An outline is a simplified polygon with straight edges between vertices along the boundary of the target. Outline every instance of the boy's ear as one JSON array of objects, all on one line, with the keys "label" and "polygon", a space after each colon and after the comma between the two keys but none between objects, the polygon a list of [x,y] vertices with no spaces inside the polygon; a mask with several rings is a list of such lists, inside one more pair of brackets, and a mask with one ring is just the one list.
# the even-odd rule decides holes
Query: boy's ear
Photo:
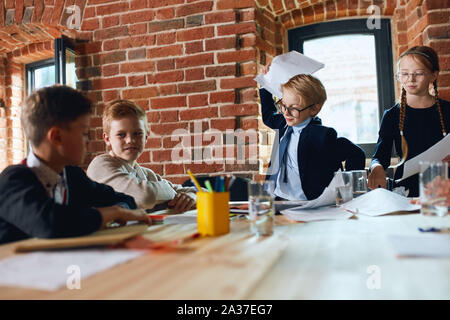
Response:
[{"label": "boy's ear", "polygon": [[46,136],[48,140],[49,140],[51,144],[58,146],[62,144],[62,141],[61,128],[60,128],[56,126],[52,126],[48,131]]},{"label": "boy's ear", "polygon": [[323,105],[324,104],[315,104],[312,108],[311,106],[310,116],[313,117],[317,115],[320,111]]},{"label": "boy's ear", "polygon": [[108,147],[109,145],[110,147],[110,139],[109,135],[105,132],[103,132],[103,139]]}]

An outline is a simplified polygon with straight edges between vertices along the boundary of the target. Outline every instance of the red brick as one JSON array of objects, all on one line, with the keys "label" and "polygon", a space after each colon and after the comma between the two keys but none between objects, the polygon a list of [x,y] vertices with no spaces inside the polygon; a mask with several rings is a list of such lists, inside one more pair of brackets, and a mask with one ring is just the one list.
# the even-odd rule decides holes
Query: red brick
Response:
[{"label": "red brick", "polygon": [[139,35],[146,34],[147,32],[147,23],[141,23],[139,24],[134,24],[129,26],[129,31],[130,35]]},{"label": "red brick", "polygon": [[204,108],[195,108],[187,110],[184,110],[180,111],[180,120],[183,121],[194,120],[199,119],[203,119],[216,118],[218,115],[218,108],[216,107],[208,107]]},{"label": "red brick", "polygon": [[120,41],[116,39],[112,39],[114,40],[107,40],[103,42],[103,50],[106,51],[116,50],[119,49],[119,45]]},{"label": "red brick", "polygon": [[171,20],[162,21],[150,22],[149,25],[149,31],[150,33],[168,30],[175,29],[179,29],[184,27],[184,19],[173,19]]},{"label": "red brick", "polygon": [[176,8],[176,16],[178,17],[196,14],[197,13],[202,13],[207,12],[212,10],[213,5],[213,1],[206,1],[202,2],[197,2],[190,4],[184,5]]},{"label": "red brick", "polygon": [[185,54],[191,54],[196,53],[203,52],[203,41],[194,41],[196,42],[185,43]]},{"label": "red brick", "polygon": [[212,38],[214,35],[214,27],[213,27],[207,26],[209,27],[192,28],[184,30],[178,31],[177,34],[177,41],[179,42],[183,42],[197,40],[201,39]]},{"label": "red brick", "polygon": [[217,59],[218,63],[237,62],[245,61],[250,60],[255,60],[256,58],[256,50],[254,49],[250,49],[246,50],[242,50],[229,52],[221,52],[217,53]]},{"label": "red brick", "polygon": [[171,32],[167,33],[161,33],[156,35],[156,41],[157,45],[161,46],[162,45],[172,44],[175,43],[176,39],[176,33],[174,32]]},{"label": "red brick", "polygon": [[256,32],[256,26],[254,22],[245,22],[247,23],[234,24],[222,26],[218,26],[217,28],[218,36],[230,35],[234,34],[238,34],[251,33]]},{"label": "red brick", "polygon": [[185,71],[185,79],[186,81],[203,80],[205,77],[205,73],[203,68],[197,68],[195,69],[190,69]]},{"label": "red brick", "polygon": [[168,111],[161,111],[160,114],[160,119],[161,123],[172,122],[178,122],[179,119],[178,112],[177,110],[172,110]]},{"label": "red brick", "polygon": [[172,7],[168,8],[165,8],[157,10],[156,14],[156,18],[159,20],[165,20],[174,18],[175,14],[174,8]]},{"label": "red brick", "polygon": [[228,105],[220,107],[220,117],[233,116],[258,115],[258,105],[256,104],[234,104],[232,105]]},{"label": "red brick", "polygon": [[208,54],[203,54],[193,55],[176,59],[176,68],[181,68],[197,66],[202,65],[206,65],[213,64],[214,62],[214,55],[211,53],[206,53]]},{"label": "red brick", "polygon": [[184,164],[180,164],[166,163],[168,164],[164,164],[164,174],[166,175],[183,174],[184,172]]},{"label": "red brick", "polygon": [[187,106],[186,101],[186,97],[184,96],[174,96],[176,97],[152,98],[150,101],[151,109],[155,109],[174,108],[178,108]]},{"label": "red brick", "polygon": [[217,4],[217,10],[229,9],[240,8],[253,8],[255,4],[255,0],[219,0]]},{"label": "red brick", "polygon": [[99,19],[97,18],[93,19],[87,19],[83,20],[82,25],[81,23],[81,28],[82,30],[86,30],[91,31],[100,29],[99,28]]},{"label": "red brick", "polygon": [[142,59],[146,58],[146,49],[144,48],[140,48],[138,49],[130,50],[127,52],[128,58],[128,60]]},{"label": "red brick", "polygon": [[153,20],[155,15],[153,10],[140,10],[142,11],[133,12],[121,15],[120,20],[121,20],[121,24],[130,24],[140,22],[147,22]]},{"label": "red brick", "polygon": [[117,64],[110,64],[112,65],[103,66],[102,69],[102,75],[105,76],[111,76],[118,75],[119,73],[119,65]]},{"label": "red brick", "polygon": [[215,80],[210,80],[206,81],[201,81],[197,82],[187,83],[178,84],[178,92],[181,94],[199,92],[212,91],[216,90],[216,84]]},{"label": "red brick", "polygon": [[139,163],[146,163],[150,162],[150,152],[148,151],[144,151],[139,157],[137,160]]},{"label": "red brick", "polygon": [[94,65],[103,65],[111,63],[115,63],[120,62],[126,60],[126,52],[124,51],[115,51],[113,52],[107,53],[94,56]]},{"label": "red brick", "polygon": [[154,77],[154,82],[157,83],[167,83],[174,82],[183,81],[184,77],[183,71],[179,70],[175,70],[177,71],[160,72],[155,74]]},{"label": "red brick", "polygon": [[146,79],[145,75],[141,75],[137,76],[129,76],[128,79],[128,86],[136,87],[137,86],[142,86],[146,84]]},{"label": "red brick", "polygon": [[122,93],[123,99],[140,99],[154,97],[158,95],[158,91],[156,87],[145,87],[147,88],[127,89],[123,90]]},{"label": "red brick", "polygon": [[93,82],[93,88],[94,90],[101,89],[105,89],[116,88],[125,87],[126,85],[126,78],[124,77],[114,77],[116,78],[98,79],[94,79]]},{"label": "red brick", "polygon": [[118,99],[119,99],[119,94],[117,90],[107,90],[109,91],[104,91],[102,92],[103,96],[103,101],[106,102],[112,101]]},{"label": "red brick", "polygon": [[189,107],[195,107],[204,106],[208,105],[208,95],[206,94],[200,94],[196,95],[192,95],[188,97],[188,103]]},{"label": "red brick", "polygon": [[98,6],[96,8],[96,12],[98,16],[108,15],[120,12],[125,12],[128,8],[128,1],[124,2],[121,2],[110,4]]},{"label": "red brick", "polygon": [[98,30],[94,31],[94,39],[98,40],[102,40],[114,38],[123,36],[127,36],[129,35],[127,26],[117,26],[119,27],[114,27],[102,30]]},{"label": "red brick", "polygon": [[256,82],[254,80],[254,76],[250,76],[246,77],[242,77],[233,79],[221,79],[220,82],[220,88],[223,89],[241,88],[246,87],[252,87],[256,86]]},{"label": "red brick", "polygon": [[232,37],[219,38],[209,39],[205,40],[205,51],[213,51],[218,50],[235,48],[236,46],[236,36],[233,35]]},{"label": "red brick", "polygon": [[203,164],[198,164],[194,162],[195,163],[193,163],[189,165],[189,169],[195,174],[200,173],[204,173],[221,172],[225,169],[224,168],[223,164],[209,164],[201,163]]},{"label": "red brick", "polygon": [[205,24],[214,24],[228,22],[235,22],[236,20],[236,14],[233,9],[228,11],[224,11],[216,12],[205,14]]},{"label": "red brick", "polygon": [[234,76],[236,73],[236,67],[234,63],[233,65],[215,66],[210,67],[206,67],[206,76],[209,77],[215,77],[230,76]]},{"label": "red brick", "polygon": [[151,112],[147,112],[147,121],[150,123],[158,123],[160,119],[160,114],[159,112],[155,112],[149,111]]},{"label": "red brick", "polygon": [[170,84],[168,85],[160,85],[159,88],[160,96],[173,95],[178,93],[176,84]]},{"label": "red brick", "polygon": [[147,58],[151,59],[160,57],[177,56],[182,55],[183,53],[183,47],[180,43],[176,45],[172,45],[163,47],[152,48],[147,50]]},{"label": "red brick", "polygon": [[119,25],[119,16],[115,15],[117,16],[108,16],[103,18],[102,21],[102,28],[108,28],[114,26]]},{"label": "red brick", "polygon": [[209,94],[210,96],[210,104],[221,103],[227,103],[234,102],[235,100],[235,91],[233,90],[231,91],[227,91],[213,92]]},{"label": "red brick", "polygon": [[164,60],[158,60],[157,63],[157,70],[160,71],[173,70],[175,67],[175,60],[173,59],[166,59]]},{"label": "red brick", "polygon": [[173,123],[155,124],[151,124],[150,127],[150,131],[158,135],[168,135],[172,134],[175,130],[180,129],[186,129],[187,127],[187,123],[183,122],[185,123]]},{"label": "red brick", "polygon": [[141,36],[129,37],[122,39],[120,39],[120,47],[121,49],[125,49],[129,48],[136,47],[150,46],[155,44],[155,35],[143,35]]},{"label": "red brick", "polygon": [[151,149],[160,148],[161,146],[161,138],[148,138],[145,147],[147,149]]},{"label": "red brick", "polygon": [[236,119],[234,118],[230,118],[232,119],[211,119],[211,128],[216,129],[223,131],[225,131],[228,129],[232,129],[232,130],[236,129]]},{"label": "red brick", "polygon": [[154,61],[150,61],[146,60],[148,61],[133,62],[127,63],[122,63],[120,66],[120,73],[124,74],[124,73],[145,72],[150,72],[154,71]]}]

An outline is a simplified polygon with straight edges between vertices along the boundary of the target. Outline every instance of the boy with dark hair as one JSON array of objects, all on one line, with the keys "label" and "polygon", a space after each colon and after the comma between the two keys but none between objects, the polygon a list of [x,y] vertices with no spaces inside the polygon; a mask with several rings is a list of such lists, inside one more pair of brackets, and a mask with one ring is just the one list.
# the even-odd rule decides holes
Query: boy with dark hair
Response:
[{"label": "boy with dark hair", "polygon": [[132,220],[142,221],[150,224],[151,222],[143,210],[130,210],[137,208],[133,198],[124,194],[115,192],[111,187],[94,182],[88,178],[82,169],[76,166],[83,162],[86,147],[91,109],[91,102],[78,91],[66,86],[57,85],[38,90],[30,95],[24,102],[21,117],[22,125],[33,149],[21,164],[9,166],[0,175],[0,243],[4,243],[34,237],[46,238],[69,237],[85,235],[106,227],[108,223],[116,221],[122,224]]}]

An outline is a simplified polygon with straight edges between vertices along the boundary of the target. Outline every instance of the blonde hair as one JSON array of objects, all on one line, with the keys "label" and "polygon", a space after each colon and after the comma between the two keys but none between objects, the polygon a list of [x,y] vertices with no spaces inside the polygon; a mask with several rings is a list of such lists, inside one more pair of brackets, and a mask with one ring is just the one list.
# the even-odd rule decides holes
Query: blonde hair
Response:
[{"label": "blonde hair", "polygon": [[292,90],[298,94],[302,100],[302,102],[306,105],[316,104],[321,105],[326,101],[327,97],[326,91],[321,81],[313,76],[306,74],[300,74],[293,77],[286,83],[280,86],[284,89],[288,89]]},{"label": "blonde hair", "polygon": [[[440,70],[439,65],[438,56],[436,52],[430,47],[426,46],[415,46],[402,53],[399,58],[397,64],[399,64],[401,59],[405,56],[408,55],[417,60],[428,69],[432,73]],[[403,131],[404,129],[407,99],[406,98],[406,91],[402,86],[402,91],[400,99],[400,108],[399,127],[401,138],[402,158],[396,166],[399,166],[405,162],[408,155],[408,145]],[[438,96],[437,79],[433,81],[434,95],[435,100],[437,105],[437,110],[439,114],[440,119],[440,123],[443,135],[445,136],[447,133],[439,100]]]},{"label": "blonde hair", "polygon": [[114,100],[106,106],[103,112],[102,123],[104,132],[109,133],[112,120],[118,120],[127,117],[133,117],[139,120],[144,120],[144,124],[147,135],[149,131],[149,129],[145,111],[139,106],[135,103],[131,101],[127,100]]}]

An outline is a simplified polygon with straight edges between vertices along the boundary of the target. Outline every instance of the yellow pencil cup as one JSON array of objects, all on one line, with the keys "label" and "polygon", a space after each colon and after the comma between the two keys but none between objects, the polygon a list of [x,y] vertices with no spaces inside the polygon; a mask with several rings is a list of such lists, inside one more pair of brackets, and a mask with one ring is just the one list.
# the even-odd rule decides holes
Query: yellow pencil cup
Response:
[{"label": "yellow pencil cup", "polygon": [[203,235],[215,236],[229,233],[230,228],[229,225],[229,202],[230,196],[229,192],[197,192],[197,216],[198,232]]}]

